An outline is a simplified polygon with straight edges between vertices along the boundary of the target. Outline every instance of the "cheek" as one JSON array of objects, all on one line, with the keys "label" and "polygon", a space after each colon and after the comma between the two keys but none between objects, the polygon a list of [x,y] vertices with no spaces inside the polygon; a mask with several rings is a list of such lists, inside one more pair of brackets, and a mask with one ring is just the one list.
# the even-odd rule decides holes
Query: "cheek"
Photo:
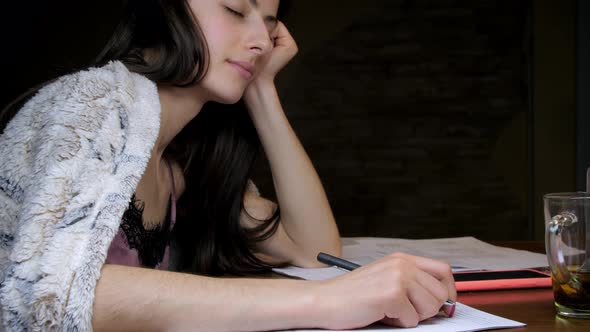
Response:
[{"label": "cheek", "polygon": [[234,40],[235,33],[230,25],[222,20],[217,19],[208,19],[205,24],[200,25],[206,40],[212,60],[220,60],[215,58],[227,52],[231,46],[237,44]]}]

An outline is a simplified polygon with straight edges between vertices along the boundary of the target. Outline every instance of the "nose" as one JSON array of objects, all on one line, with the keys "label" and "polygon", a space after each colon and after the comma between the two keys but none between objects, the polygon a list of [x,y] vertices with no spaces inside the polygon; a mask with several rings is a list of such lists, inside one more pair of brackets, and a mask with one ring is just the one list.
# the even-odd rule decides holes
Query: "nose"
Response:
[{"label": "nose", "polygon": [[258,55],[263,55],[271,51],[273,47],[273,43],[271,39],[270,34],[264,22],[261,17],[261,19],[253,21],[251,26],[250,33],[248,36],[248,40],[247,45],[249,50],[254,53]]}]

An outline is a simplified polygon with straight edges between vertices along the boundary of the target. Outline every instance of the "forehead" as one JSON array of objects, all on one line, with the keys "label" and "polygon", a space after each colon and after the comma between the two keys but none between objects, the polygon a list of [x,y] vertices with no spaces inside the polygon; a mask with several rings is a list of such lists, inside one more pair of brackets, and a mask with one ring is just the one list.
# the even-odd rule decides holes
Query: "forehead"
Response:
[{"label": "forehead", "polygon": [[247,1],[252,6],[255,8],[266,11],[271,11],[269,12],[276,13],[278,10],[279,4],[279,0],[244,0]]}]

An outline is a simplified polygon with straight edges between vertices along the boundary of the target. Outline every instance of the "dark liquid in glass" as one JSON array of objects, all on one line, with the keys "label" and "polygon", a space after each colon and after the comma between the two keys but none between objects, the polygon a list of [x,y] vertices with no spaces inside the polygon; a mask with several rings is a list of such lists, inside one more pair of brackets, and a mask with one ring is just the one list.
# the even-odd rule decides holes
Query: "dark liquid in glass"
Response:
[{"label": "dark liquid in glass", "polygon": [[[563,306],[576,310],[590,311],[590,272],[585,272],[583,273],[570,271],[572,278],[568,283],[560,284],[553,279],[553,287],[555,302]],[[577,282],[573,282],[574,278]]]}]

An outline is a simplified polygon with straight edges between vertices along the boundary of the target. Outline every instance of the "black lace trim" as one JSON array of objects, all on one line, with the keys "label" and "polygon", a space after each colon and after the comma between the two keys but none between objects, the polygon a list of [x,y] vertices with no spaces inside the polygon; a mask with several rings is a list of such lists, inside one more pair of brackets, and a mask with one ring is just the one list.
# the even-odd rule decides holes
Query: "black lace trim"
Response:
[{"label": "black lace trim", "polygon": [[131,199],[129,206],[123,215],[120,227],[123,231],[129,248],[137,250],[140,263],[144,266],[154,268],[163,260],[166,247],[168,245],[170,237],[170,204],[169,204],[164,225],[158,225],[155,229],[145,230],[143,223],[143,212],[146,205],[141,200],[137,200],[134,193]]}]

